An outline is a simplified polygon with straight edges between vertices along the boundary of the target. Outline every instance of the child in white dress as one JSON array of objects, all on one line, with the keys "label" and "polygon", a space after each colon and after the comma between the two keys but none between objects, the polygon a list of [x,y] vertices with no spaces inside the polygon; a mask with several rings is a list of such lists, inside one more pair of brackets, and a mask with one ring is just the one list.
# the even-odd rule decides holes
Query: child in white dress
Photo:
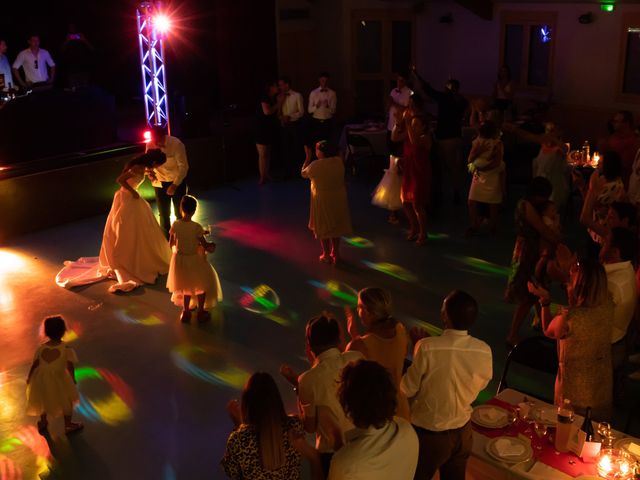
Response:
[{"label": "child in white dress", "polygon": [[385,173],[375,190],[373,194],[372,203],[373,205],[384,208],[390,211],[389,218],[389,222],[394,224],[398,223],[397,211],[403,208],[400,194],[402,179],[397,165],[399,158],[391,154],[389,168],[385,170]]},{"label": "child in white dress", "polygon": [[167,287],[172,294],[173,303],[184,308],[180,317],[181,322],[189,322],[191,317],[191,308],[195,308],[195,302],[193,297],[197,298],[197,316],[198,322],[207,322],[211,317],[207,310],[215,306],[222,298],[222,291],[217,273],[206,258],[206,252],[212,253],[216,246],[214,242],[207,242],[204,237],[205,231],[202,226],[191,219],[197,209],[197,201],[193,196],[187,195],[182,198],[180,206],[182,218],[174,222],[170,230],[170,245],[173,251],[170,263]]},{"label": "child in white dress", "polygon": [[33,363],[27,378],[27,415],[40,416],[37,426],[40,433],[44,435],[47,431],[48,425],[48,417],[55,417],[64,416],[65,428],[65,433],[69,434],[83,429],[83,424],[78,422],[72,422],[72,413],[74,405],[80,401],[74,375],[74,365],[78,360],[75,352],[62,341],[66,328],[64,320],[61,316],[54,316],[44,319],[44,333],[50,340],[39,347],[35,354]]}]

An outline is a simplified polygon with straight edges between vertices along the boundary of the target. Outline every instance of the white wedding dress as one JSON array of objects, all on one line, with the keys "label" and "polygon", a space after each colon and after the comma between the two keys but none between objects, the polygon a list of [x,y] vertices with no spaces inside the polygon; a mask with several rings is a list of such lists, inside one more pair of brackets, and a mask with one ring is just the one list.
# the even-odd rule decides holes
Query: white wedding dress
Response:
[{"label": "white wedding dress", "polygon": [[[168,242],[162,229],[159,225],[148,202],[141,198],[136,199],[127,189],[121,187],[116,193],[105,225],[102,244],[99,257],[83,257],[74,262],[66,261],[64,268],[56,275],[56,283],[65,289],[97,282],[107,278],[118,280],[115,285],[110,286],[109,291],[129,291],[143,284],[154,284],[157,276],[168,272],[171,252]],[[128,179],[129,185],[136,190],[144,179],[144,174],[137,174]]]}]

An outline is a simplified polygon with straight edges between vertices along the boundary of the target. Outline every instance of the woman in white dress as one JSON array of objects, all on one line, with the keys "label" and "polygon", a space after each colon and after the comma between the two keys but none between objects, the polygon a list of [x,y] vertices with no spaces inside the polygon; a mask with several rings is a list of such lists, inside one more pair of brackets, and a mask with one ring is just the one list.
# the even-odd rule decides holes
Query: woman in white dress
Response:
[{"label": "woman in white dress", "polygon": [[143,284],[154,284],[157,276],[168,272],[171,251],[163,231],[157,221],[148,202],[141,198],[137,190],[147,174],[152,176],[152,169],[166,162],[166,155],[159,150],[154,149],[130,161],[125,167],[117,180],[121,187],[116,193],[105,225],[102,244],[99,257],[82,258],[75,262],[66,262],[65,266],[55,279],[57,284],[66,288],[97,282],[105,278],[117,279],[117,283],[109,288],[109,292],[129,291]]}]

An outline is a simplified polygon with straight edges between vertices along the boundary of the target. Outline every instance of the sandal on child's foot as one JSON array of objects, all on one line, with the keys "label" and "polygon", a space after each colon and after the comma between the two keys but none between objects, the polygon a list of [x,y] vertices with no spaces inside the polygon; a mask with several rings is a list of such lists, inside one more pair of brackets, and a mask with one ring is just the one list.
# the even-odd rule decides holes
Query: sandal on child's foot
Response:
[{"label": "sandal on child's foot", "polygon": [[72,422],[65,426],[65,434],[68,434],[67,435],[79,432],[83,430],[84,426],[82,423],[78,422]]},{"label": "sandal on child's foot", "polygon": [[411,232],[411,231],[407,233],[406,239],[409,241],[414,241],[418,238],[418,234],[415,232]]},{"label": "sandal on child's foot", "polygon": [[331,257],[328,255],[324,255],[319,256],[319,260],[321,263],[325,263],[329,264],[332,263]]},{"label": "sandal on child's foot", "polygon": [[191,312],[187,310],[185,310],[181,313],[180,317],[180,321],[183,323],[189,323],[191,319]]},{"label": "sandal on child's foot", "polygon": [[341,257],[338,255],[334,255],[332,254],[330,258],[331,263],[335,265],[341,262]]},{"label": "sandal on child's foot", "polygon": [[44,422],[38,421],[37,424],[38,433],[42,435],[45,435],[48,431],[48,422]]},{"label": "sandal on child's foot", "polygon": [[211,316],[209,312],[205,310],[201,311],[199,311],[197,315],[197,319],[198,323],[203,323],[207,322],[211,320]]},{"label": "sandal on child's foot", "polygon": [[416,240],[416,244],[419,246],[423,246],[427,244],[427,237],[425,236],[419,236]]}]

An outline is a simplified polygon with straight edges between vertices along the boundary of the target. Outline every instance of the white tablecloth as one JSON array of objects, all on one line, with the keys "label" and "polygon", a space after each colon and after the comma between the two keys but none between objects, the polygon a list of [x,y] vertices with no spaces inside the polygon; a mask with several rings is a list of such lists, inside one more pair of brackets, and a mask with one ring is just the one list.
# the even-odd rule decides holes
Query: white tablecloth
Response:
[{"label": "white tablecloth", "polygon": [[387,131],[384,127],[380,128],[376,128],[370,127],[369,129],[363,124],[346,124],[342,131],[339,143],[341,150],[347,152],[347,131],[365,137],[371,144],[375,155],[385,156],[389,154],[387,139]]}]

